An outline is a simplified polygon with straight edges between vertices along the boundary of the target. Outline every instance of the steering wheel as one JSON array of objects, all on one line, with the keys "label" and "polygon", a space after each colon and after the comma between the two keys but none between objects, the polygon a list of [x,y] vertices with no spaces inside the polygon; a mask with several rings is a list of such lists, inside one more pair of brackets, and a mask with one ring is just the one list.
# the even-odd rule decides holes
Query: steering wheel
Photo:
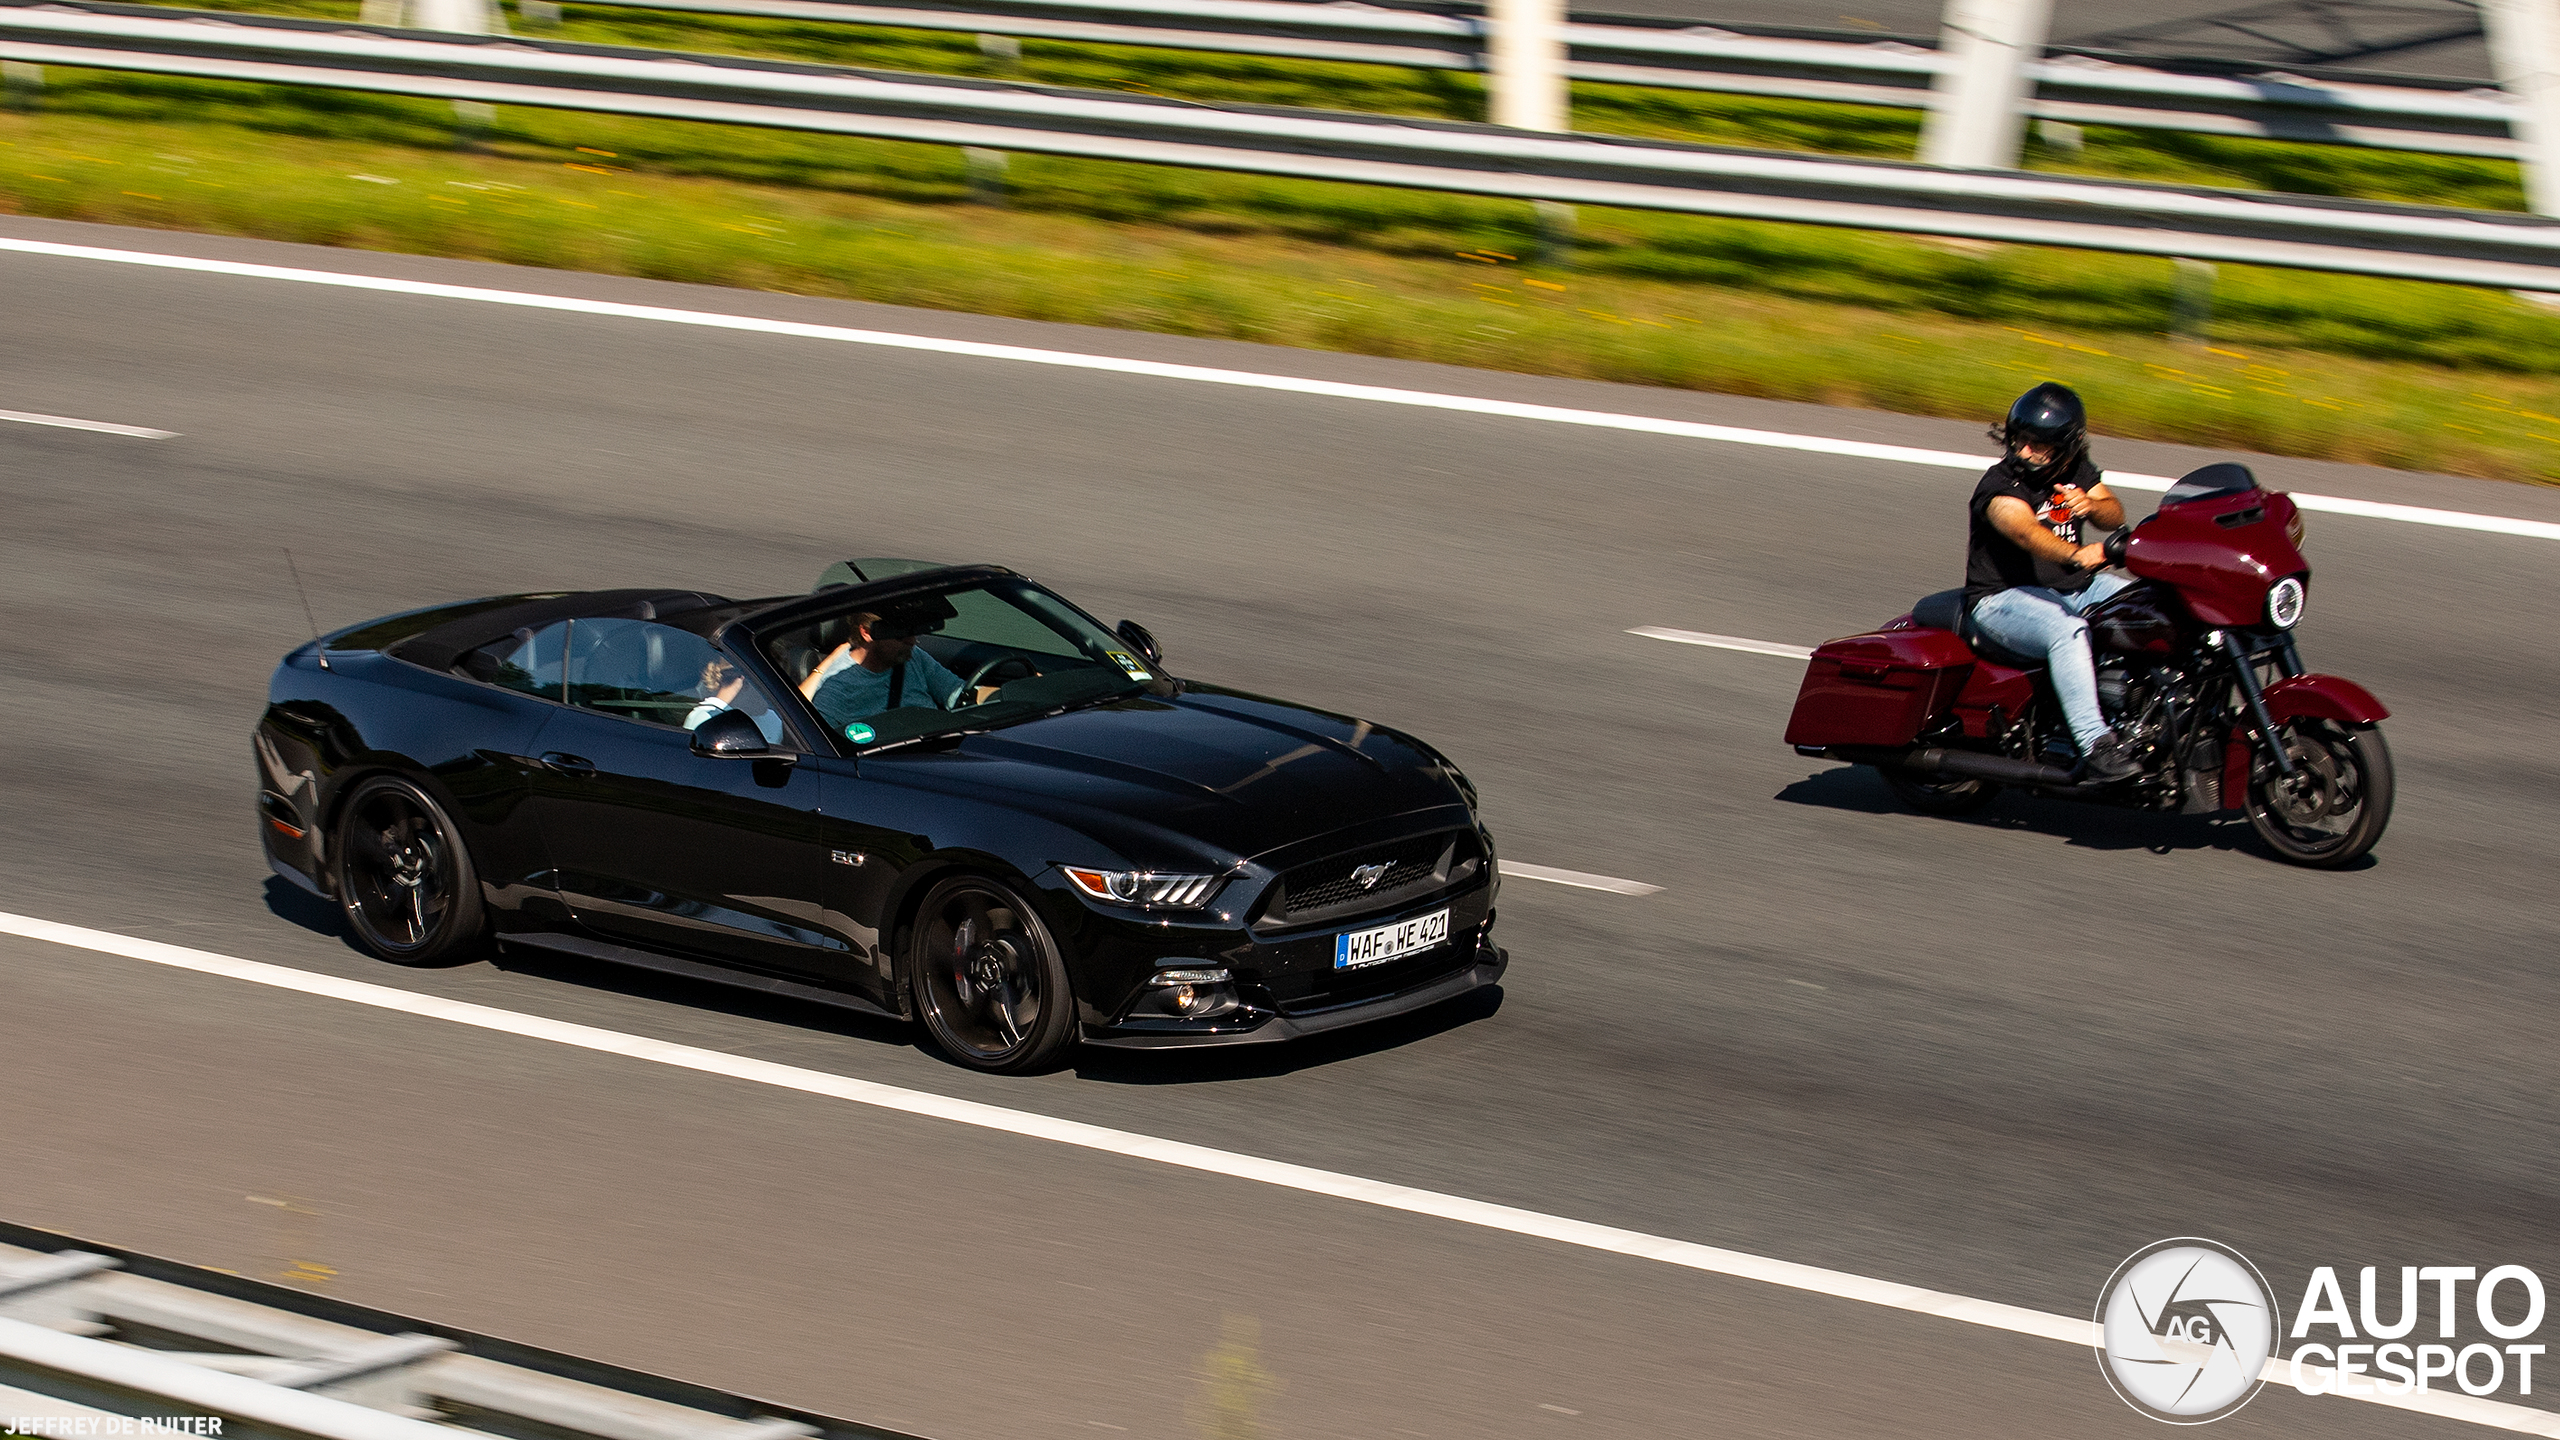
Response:
[{"label": "steering wheel", "polygon": [[992,658],[980,665],[965,679],[955,698],[955,708],[980,702],[965,698],[971,696],[998,671],[1008,666],[1018,666],[1022,674],[1011,678],[1035,678],[1041,673],[1036,666],[1019,654],[1007,653]]}]

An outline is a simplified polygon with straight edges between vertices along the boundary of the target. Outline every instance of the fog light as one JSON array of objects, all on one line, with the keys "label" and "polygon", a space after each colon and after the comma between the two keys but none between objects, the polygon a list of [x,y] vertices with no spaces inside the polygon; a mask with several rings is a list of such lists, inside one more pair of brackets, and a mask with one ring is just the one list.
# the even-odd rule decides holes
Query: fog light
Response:
[{"label": "fog light", "polygon": [[1215,1018],[1243,1008],[1235,993],[1232,974],[1224,967],[1182,967],[1163,970],[1152,976],[1129,1012],[1132,1019],[1145,1017],[1195,1020]]}]

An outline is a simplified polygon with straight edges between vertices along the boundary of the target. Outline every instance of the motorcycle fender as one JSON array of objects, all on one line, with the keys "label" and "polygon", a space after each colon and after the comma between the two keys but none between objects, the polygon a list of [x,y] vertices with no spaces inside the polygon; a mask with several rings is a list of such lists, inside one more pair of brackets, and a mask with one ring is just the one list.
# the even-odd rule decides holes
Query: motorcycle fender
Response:
[{"label": "motorcycle fender", "polygon": [[2297,718],[2323,719],[2348,724],[2372,724],[2388,718],[2389,712],[2364,687],[2344,678],[2322,674],[2308,674],[2280,679],[2265,688],[2263,694],[2270,716],[2279,722]]},{"label": "motorcycle fender", "polygon": [[[2364,687],[2343,678],[2319,673],[2283,678],[2266,687],[2262,693],[2270,716],[2278,722],[2301,718],[2324,719],[2347,724],[2371,724],[2387,718],[2389,713]],[[2251,734],[2238,734],[2228,743],[2220,794],[2225,808],[2237,808],[2245,797],[2257,747]]]}]

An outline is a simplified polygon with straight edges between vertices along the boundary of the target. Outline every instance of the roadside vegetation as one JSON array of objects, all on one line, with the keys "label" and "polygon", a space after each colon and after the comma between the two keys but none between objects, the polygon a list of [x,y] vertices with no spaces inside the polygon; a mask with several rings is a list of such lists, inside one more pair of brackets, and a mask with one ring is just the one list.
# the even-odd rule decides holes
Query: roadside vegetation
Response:
[{"label": "roadside vegetation", "polygon": [[[2034,378],[2061,378],[2089,392],[2110,433],[2509,478],[2560,481],[2560,314],[2495,292],[2222,266],[2203,312],[2167,261],[1584,208],[1570,256],[1542,252],[1530,208],[1515,202],[1014,155],[997,205],[950,148],[510,108],[469,148],[458,148],[453,109],[439,102],[51,69],[38,109],[0,116],[0,208],[39,215],[601,271],[1968,418],[1990,415]],[[980,53],[969,37],[571,8],[564,38],[1128,88],[1178,96],[1474,118],[1483,103],[1471,76],[1026,42],[1018,69]],[[2078,155],[2039,154],[2038,165],[2155,179],[2512,208],[2512,165],[2093,129]],[[1917,116],[1847,107],[1578,87],[1578,126],[1743,145],[1902,156],[1916,143]],[[234,6],[352,20],[353,0]]]}]

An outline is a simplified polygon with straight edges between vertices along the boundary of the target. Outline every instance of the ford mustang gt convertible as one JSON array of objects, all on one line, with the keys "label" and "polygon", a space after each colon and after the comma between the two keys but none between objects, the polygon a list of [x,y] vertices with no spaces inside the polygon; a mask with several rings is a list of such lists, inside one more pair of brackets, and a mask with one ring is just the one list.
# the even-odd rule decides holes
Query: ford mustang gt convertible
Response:
[{"label": "ford mustang gt convertible", "polygon": [[935,1046],[965,1066],[1011,1073],[1055,1064],[1074,1044],[1168,1049],[1278,1041],[1409,1012],[1497,982],[1507,958],[1494,941],[1497,859],[1468,778],[1423,740],[1348,717],[1170,676],[1142,626],[1107,628],[1051,591],[1005,568],[856,559],[831,567],[814,594],[739,602],[696,592],[637,589],[492,597],[374,620],[318,638],[283,659],[256,732],[261,840],[277,873],[336,904],[361,945],[394,963],[455,963],[494,942],[623,963],[918,1021]]}]

